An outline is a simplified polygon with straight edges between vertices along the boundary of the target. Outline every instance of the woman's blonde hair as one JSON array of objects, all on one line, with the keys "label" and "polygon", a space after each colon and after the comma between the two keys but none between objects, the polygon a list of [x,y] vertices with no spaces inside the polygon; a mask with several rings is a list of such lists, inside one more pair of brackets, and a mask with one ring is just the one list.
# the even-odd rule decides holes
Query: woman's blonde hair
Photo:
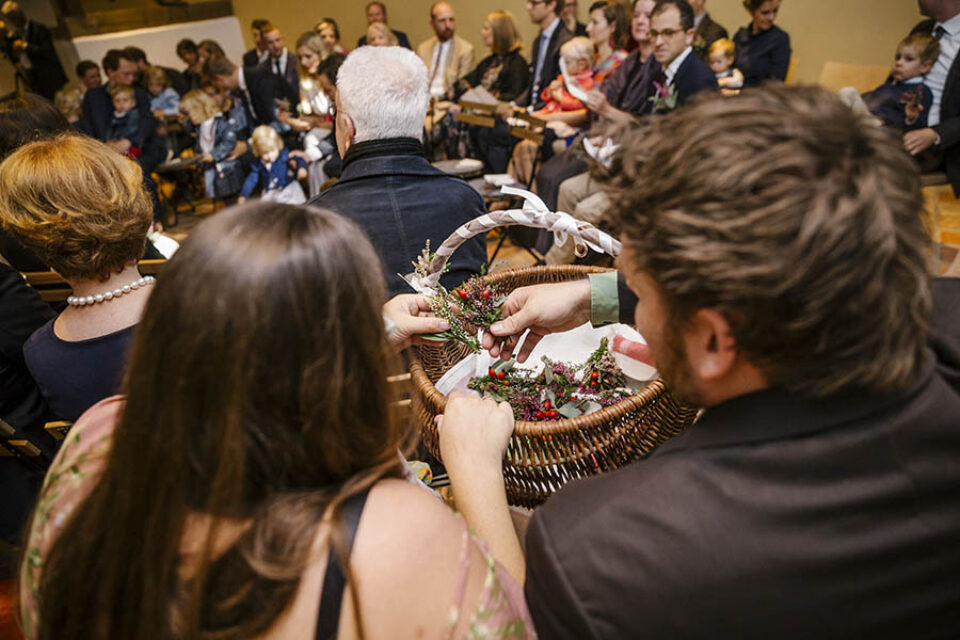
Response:
[{"label": "woman's blonde hair", "polygon": [[200,119],[204,121],[223,113],[211,96],[204,91],[199,89],[189,91],[180,101],[180,109],[190,114],[198,113],[204,116]]},{"label": "woman's blonde hair", "polygon": [[254,154],[259,157],[268,151],[275,150],[280,150],[284,148],[284,142],[275,129],[267,125],[262,125],[255,128],[251,137],[251,145]]},{"label": "woman's blonde hair", "polygon": [[63,135],[56,138],[30,143],[12,153],[0,166],[0,224],[23,244],[35,252],[56,271],[66,278],[105,280],[142,256],[153,213],[152,203],[142,184],[142,172],[137,164],[92,138],[74,135]]},{"label": "woman's blonde hair", "polygon": [[490,25],[493,35],[493,41],[491,49],[494,54],[501,55],[522,49],[522,42],[512,15],[509,11],[501,10],[491,12],[487,15],[486,20]]},{"label": "woman's blonde hair", "polygon": [[[301,47],[306,47],[318,55],[321,61],[327,58],[331,52],[318,32],[313,30],[304,33],[297,39],[295,52]],[[301,77],[308,73],[299,63],[299,55],[297,55],[298,67]]]},{"label": "woman's blonde hair", "polygon": [[144,77],[145,83],[156,82],[160,84],[165,88],[170,86],[169,80],[163,68],[156,66],[150,66],[144,73]]},{"label": "woman's blonde hair", "polygon": [[374,22],[369,25],[367,31],[367,39],[369,45],[370,36],[371,32],[376,32],[385,36],[390,46],[398,46],[398,39],[391,29],[385,24],[381,22]]}]

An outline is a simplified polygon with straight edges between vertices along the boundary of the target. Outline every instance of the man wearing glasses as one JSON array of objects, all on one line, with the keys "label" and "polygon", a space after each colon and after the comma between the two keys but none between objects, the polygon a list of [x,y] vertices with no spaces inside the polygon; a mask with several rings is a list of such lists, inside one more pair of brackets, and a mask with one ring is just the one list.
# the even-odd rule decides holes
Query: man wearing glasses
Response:
[{"label": "man wearing glasses", "polygon": [[654,45],[653,55],[662,69],[654,87],[654,93],[651,99],[652,111],[658,113],[669,111],[686,103],[693,95],[706,90],[717,91],[718,87],[714,74],[692,51],[695,34],[693,9],[686,0],[659,0],[651,15],[650,38]]}]

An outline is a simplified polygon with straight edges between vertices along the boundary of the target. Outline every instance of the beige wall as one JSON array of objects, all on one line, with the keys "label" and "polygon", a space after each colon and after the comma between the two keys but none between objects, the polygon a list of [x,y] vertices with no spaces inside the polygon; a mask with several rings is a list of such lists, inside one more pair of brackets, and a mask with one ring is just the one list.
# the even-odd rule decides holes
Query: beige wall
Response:
[{"label": "beige wall", "polygon": [[[891,64],[896,44],[919,18],[915,2],[911,0],[784,0],[778,24],[790,33],[798,62],[797,79],[804,82],[815,82],[825,61],[835,61],[868,64]],[[283,32],[292,46],[298,35],[311,27],[323,16],[332,16],[340,24],[344,44],[351,49],[365,28],[364,1],[331,0],[327,2],[306,3],[301,0],[233,0],[236,14],[245,26],[255,17],[271,18]],[[526,18],[525,3],[521,0],[466,2],[450,0],[457,11],[458,35],[480,46],[479,32],[485,16],[490,10],[503,8],[512,12],[522,30],[526,56],[536,31]],[[430,0],[386,0],[391,26],[407,32],[414,44],[432,35],[428,22]],[[739,0],[708,0],[707,8],[731,33],[748,22],[749,17]],[[579,9],[582,20],[590,3],[580,0]],[[249,34],[244,33],[250,46]]]}]

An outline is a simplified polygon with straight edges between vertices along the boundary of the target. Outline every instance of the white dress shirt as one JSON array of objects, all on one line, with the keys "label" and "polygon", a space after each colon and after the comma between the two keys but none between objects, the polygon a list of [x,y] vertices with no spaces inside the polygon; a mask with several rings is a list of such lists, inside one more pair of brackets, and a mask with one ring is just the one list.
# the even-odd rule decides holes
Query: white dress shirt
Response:
[{"label": "white dress shirt", "polygon": [[685,50],[678,55],[668,66],[664,71],[664,73],[668,85],[673,84],[674,78],[679,68],[684,61],[693,51],[692,47],[688,46]]},{"label": "white dress shirt", "polygon": [[453,46],[453,37],[444,42],[437,41],[433,48],[432,63],[429,73],[430,73],[431,83],[429,88],[431,97],[438,98],[443,98],[446,93],[444,82],[444,71],[450,51]]},{"label": "white dress shirt", "polygon": [[940,54],[930,71],[926,74],[924,84],[929,87],[933,95],[933,101],[928,118],[928,126],[933,127],[940,123],[942,99],[950,69],[960,49],[960,13],[945,22],[935,24],[934,31],[939,27],[943,27],[944,35],[939,39],[941,50]]}]

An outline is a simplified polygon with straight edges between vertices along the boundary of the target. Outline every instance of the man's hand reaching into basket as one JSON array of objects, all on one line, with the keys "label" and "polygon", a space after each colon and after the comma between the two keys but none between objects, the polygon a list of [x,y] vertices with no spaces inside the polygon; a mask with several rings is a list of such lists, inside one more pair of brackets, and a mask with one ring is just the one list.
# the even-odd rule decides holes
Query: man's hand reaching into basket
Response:
[{"label": "man's hand reaching into basket", "polygon": [[502,307],[503,320],[492,325],[483,337],[483,347],[489,350],[491,355],[506,360],[510,359],[524,331],[530,330],[516,354],[518,362],[524,362],[541,339],[548,334],[570,330],[579,326],[590,320],[591,304],[591,293],[589,281],[584,279],[572,282],[529,286],[513,290]]}]

